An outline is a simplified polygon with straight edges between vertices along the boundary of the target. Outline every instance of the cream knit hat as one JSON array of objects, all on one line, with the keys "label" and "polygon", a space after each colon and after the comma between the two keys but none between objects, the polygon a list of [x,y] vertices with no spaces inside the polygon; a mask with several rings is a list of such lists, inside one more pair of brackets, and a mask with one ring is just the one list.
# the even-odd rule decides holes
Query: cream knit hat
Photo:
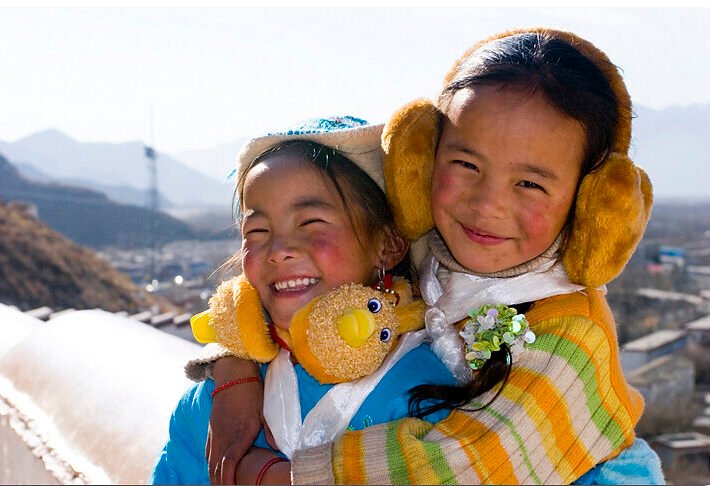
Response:
[{"label": "cream knit hat", "polygon": [[237,180],[241,179],[242,173],[254,159],[269,149],[286,141],[299,140],[313,141],[339,151],[363,170],[384,190],[384,177],[382,167],[383,155],[381,145],[382,124],[370,125],[364,120],[350,116],[313,119],[302,122],[287,130],[270,134],[249,140],[242,148],[238,157]]}]

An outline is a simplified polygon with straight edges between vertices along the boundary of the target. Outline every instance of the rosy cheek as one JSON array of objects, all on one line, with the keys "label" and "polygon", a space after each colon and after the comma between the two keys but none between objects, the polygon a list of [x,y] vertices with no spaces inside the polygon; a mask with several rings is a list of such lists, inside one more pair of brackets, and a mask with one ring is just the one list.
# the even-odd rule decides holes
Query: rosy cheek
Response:
[{"label": "rosy cheek", "polygon": [[312,236],[309,240],[309,245],[313,252],[315,254],[321,259],[328,261],[337,261],[340,257],[341,249],[338,244],[333,244],[336,240],[334,235],[326,233],[319,233]]},{"label": "rosy cheek", "polygon": [[525,225],[528,235],[537,243],[543,246],[552,243],[562,229],[566,220],[567,211],[567,207],[544,204],[529,203],[522,214],[521,218]]},{"label": "rosy cheek", "polygon": [[456,199],[456,189],[457,185],[456,178],[446,172],[440,172],[435,174],[432,183],[432,204],[434,211],[448,203],[448,201]]},{"label": "rosy cheek", "polygon": [[249,277],[249,275],[253,274],[255,270],[258,266],[254,253],[248,251],[244,251],[242,255],[242,261],[241,261],[244,273]]},{"label": "rosy cheek", "polygon": [[446,171],[436,171],[432,180],[432,189],[433,193],[443,192],[449,190],[454,186],[456,182],[455,177]]}]

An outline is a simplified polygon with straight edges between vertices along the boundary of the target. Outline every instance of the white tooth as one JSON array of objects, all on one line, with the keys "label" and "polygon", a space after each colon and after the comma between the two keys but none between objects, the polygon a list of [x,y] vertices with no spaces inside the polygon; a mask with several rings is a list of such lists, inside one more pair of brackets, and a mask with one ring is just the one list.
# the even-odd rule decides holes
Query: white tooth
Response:
[{"label": "white tooth", "polygon": [[289,280],[288,282],[288,286],[291,288],[295,287],[296,284],[294,280]]},{"label": "white tooth", "polygon": [[318,279],[314,278],[310,278],[310,284],[315,285],[318,281]]},{"label": "white tooth", "polygon": [[296,285],[300,287],[306,284],[306,282],[300,278],[299,278],[297,279],[296,280]]}]

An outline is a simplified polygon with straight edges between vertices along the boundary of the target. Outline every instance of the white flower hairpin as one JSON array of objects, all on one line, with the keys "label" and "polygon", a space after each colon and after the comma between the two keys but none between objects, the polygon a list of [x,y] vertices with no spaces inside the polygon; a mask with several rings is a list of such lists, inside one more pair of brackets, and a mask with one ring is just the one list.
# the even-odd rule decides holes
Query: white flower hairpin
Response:
[{"label": "white flower hairpin", "polygon": [[500,350],[503,343],[507,346],[513,362],[525,346],[534,342],[536,338],[534,332],[530,330],[528,322],[524,314],[518,314],[515,308],[500,304],[495,305],[487,304],[469,314],[470,318],[459,333],[465,342],[465,358],[472,370],[479,370],[491,356],[492,352]]}]

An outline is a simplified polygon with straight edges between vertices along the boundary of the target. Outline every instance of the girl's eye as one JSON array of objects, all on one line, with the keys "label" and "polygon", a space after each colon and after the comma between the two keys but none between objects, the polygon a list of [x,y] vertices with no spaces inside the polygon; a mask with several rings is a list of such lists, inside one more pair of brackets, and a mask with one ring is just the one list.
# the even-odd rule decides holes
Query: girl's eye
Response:
[{"label": "girl's eye", "polygon": [[324,220],[317,218],[311,218],[313,219],[308,219],[304,221],[299,225],[301,226],[306,226],[315,223],[325,222]]},{"label": "girl's eye", "polygon": [[467,169],[477,171],[478,167],[474,164],[470,162],[459,160],[457,160],[453,162]]},{"label": "girl's eye", "polygon": [[532,189],[537,189],[546,192],[544,188],[538,184],[530,181],[522,181],[518,184],[522,187]]}]

